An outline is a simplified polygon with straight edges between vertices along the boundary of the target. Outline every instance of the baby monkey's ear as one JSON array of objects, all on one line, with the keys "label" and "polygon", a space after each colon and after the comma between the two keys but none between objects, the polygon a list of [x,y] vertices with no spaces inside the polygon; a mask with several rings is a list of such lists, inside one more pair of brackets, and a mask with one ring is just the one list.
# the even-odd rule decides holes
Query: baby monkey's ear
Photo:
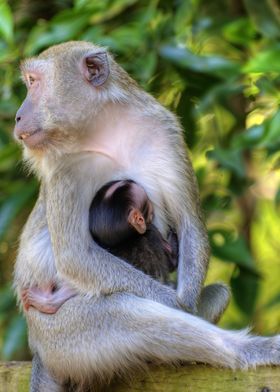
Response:
[{"label": "baby monkey's ear", "polygon": [[128,218],[128,220],[129,224],[134,227],[135,230],[140,234],[144,234],[146,231],[146,223],[144,218],[142,214],[139,209],[134,208],[133,207],[129,213]]}]

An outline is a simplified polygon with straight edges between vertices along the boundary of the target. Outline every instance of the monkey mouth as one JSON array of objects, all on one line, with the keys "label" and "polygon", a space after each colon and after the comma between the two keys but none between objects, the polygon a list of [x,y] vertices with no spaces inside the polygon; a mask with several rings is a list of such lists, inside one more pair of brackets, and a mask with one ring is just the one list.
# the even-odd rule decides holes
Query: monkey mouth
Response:
[{"label": "monkey mouth", "polygon": [[19,139],[22,140],[24,140],[30,137],[31,137],[39,132],[41,132],[41,129],[37,129],[31,132],[23,132],[19,135]]},{"label": "monkey mouth", "polygon": [[31,148],[35,148],[36,146],[37,145],[41,143],[44,137],[43,133],[41,128],[38,128],[32,131],[24,131],[19,134],[18,137],[19,140],[23,141],[23,142],[27,147]]}]

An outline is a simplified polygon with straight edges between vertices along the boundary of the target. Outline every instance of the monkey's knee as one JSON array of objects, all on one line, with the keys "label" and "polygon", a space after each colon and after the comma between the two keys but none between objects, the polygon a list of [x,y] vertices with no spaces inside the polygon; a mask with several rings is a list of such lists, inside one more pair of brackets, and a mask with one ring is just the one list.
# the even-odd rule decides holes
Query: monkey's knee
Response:
[{"label": "monkey's knee", "polygon": [[229,303],[231,295],[230,290],[228,286],[222,283],[212,284],[207,286],[203,288],[202,292],[198,306],[198,310],[197,315],[210,322],[215,324],[218,322],[225,311]]}]

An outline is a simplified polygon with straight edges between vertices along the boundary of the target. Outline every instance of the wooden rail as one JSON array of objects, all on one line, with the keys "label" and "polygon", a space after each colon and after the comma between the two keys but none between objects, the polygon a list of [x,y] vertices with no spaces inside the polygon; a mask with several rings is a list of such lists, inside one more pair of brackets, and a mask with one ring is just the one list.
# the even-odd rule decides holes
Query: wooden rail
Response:
[{"label": "wooden rail", "polygon": [[[117,381],[106,390],[109,392],[203,392],[280,392],[280,367],[260,367],[255,370],[243,371],[238,371],[234,372],[226,369],[218,369],[203,365],[186,365],[179,368],[162,367],[156,368],[152,368],[150,373],[145,375],[138,375],[130,384],[125,382]],[[0,362],[0,392],[28,392],[31,367],[30,362]]]}]

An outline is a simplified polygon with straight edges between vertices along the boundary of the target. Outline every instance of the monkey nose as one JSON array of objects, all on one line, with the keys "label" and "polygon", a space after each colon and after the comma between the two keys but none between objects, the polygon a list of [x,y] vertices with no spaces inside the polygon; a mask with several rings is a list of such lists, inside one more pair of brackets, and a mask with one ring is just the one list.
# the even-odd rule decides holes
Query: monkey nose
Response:
[{"label": "monkey nose", "polygon": [[23,132],[25,133],[21,133],[19,136],[19,139],[22,140],[23,140],[29,137],[30,135],[31,134],[27,132]]}]

